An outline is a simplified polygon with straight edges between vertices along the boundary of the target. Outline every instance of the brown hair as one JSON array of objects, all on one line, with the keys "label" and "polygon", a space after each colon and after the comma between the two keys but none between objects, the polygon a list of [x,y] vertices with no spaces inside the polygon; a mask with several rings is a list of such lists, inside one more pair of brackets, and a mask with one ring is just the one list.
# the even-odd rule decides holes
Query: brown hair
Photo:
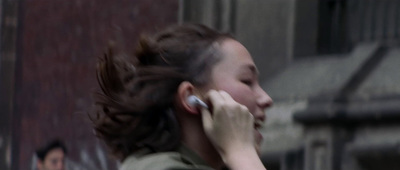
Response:
[{"label": "brown hair", "polygon": [[54,139],[44,146],[36,150],[36,155],[39,160],[44,161],[49,152],[55,149],[61,149],[65,155],[66,153],[67,155],[67,150],[65,145],[62,141],[58,139]]},{"label": "brown hair", "polygon": [[145,147],[155,152],[169,151],[176,149],[180,142],[179,126],[172,108],[175,94],[180,83],[187,80],[197,86],[205,85],[209,79],[212,68],[220,59],[217,49],[213,47],[215,42],[219,42],[226,38],[232,38],[228,35],[219,33],[202,25],[195,24],[174,25],[150,37],[142,37],[133,58],[116,57],[111,50],[100,60],[97,66],[97,74],[98,82],[101,88],[101,92],[95,93],[95,107],[90,116],[97,136],[104,141],[118,158],[124,159],[135,151]]}]

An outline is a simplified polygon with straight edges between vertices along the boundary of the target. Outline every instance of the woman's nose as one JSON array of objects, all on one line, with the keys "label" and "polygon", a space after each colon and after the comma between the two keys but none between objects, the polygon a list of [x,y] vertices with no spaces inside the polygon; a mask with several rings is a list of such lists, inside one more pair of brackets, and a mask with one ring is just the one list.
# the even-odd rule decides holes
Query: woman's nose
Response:
[{"label": "woman's nose", "polygon": [[271,106],[272,106],[273,102],[272,98],[260,87],[259,88],[258,97],[257,102],[259,106],[263,109],[267,108]]},{"label": "woman's nose", "polygon": [[59,162],[57,165],[57,169],[60,170],[64,170],[64,166],[65,166],[63,162]]}]

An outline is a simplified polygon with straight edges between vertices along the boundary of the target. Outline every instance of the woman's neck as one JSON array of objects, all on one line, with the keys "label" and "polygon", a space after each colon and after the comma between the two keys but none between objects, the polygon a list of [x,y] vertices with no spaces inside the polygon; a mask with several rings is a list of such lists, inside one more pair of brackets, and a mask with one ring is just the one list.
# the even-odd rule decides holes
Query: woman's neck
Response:
[{"label": "woman's neck", "polygon": [[183,143],[197,154],[208,164],[213,168],[216,169],[221,169],[224,165],[223,161],[217,151],[204,132],[203,127],[201,123],[201,121],[196,121],[196,119],[191,119],[195,121],[191,122],[189,121],[181,122],[182,140]]}]

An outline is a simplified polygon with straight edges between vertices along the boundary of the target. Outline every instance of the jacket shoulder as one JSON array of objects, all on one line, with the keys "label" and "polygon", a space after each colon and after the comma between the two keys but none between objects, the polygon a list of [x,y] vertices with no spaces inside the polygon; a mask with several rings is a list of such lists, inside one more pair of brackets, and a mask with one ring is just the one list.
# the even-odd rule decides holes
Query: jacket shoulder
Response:
[{"label": "jacket shoulder", "polygon": [[151,154],[140,157],[131,156],[127,158],[126,159],[122,164],[120,168],[120,170],[213,170],[207,167],[198,166],[194,165],[189,162],[186,161],[179,153],[173,152],[166,152],[164,153],[159,153]]}]

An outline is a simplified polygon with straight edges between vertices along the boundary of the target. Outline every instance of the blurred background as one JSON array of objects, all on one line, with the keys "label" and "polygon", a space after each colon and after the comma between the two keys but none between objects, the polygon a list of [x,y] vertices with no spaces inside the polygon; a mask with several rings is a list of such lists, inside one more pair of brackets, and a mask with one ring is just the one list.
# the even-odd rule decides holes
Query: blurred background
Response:
[{"label": "blurred background", "polygon": [[269,170],[400,170],[400,0],[187,0],[0,0],[1,41],[0,52],[0,170],[35,170],[35,150],[51,139],[60,138],[66,143],[68,150],[67,170],[116,170],[119,164],[109,154],[102,143],[95,138],[91,130],[87,114],[92,102],[91,93],[98,88],[95,77],[95,64],[98,58],[103,55],[109,42],[116,41],[124,51],[131,52],[141,33],[150,33],[171,24],[187,22],[202,23],[218,30],[231,33],[249,49],[260,71],[260,83],[275,101],[274,106],[267,111],[267,120],[263,131],[264,139],[262,158]]}]

